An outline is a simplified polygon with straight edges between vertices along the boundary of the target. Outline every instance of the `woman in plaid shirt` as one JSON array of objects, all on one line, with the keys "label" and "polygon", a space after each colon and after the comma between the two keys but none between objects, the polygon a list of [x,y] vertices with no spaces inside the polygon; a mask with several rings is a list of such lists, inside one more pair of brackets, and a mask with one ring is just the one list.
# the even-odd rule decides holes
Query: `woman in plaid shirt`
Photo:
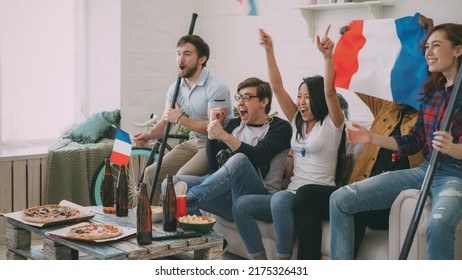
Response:
[{"label": "woman in plaid shirt", "polygon": [[424,148],[425,161],[418,167],[409,169],[383,173],[365,180],[342,187],[333,193],[330,200],[331,242],[331,259],[354,259],[354,214],[360,212],[390,208],[393,202],[400,192],[407,189],[420,189],[428,167],[430,158],[433,150],[440,151],[442,155],[439,166],[435,172],[430,191],[432,211],[426,232],[428,249],[427,251],[428,259],[454,259],[455,230],[462,216],[462,98],[459,98],[450,128],[450,132],[441,131],[440,127],[446,114],[446,108],[452,94],[461,62],[462,56],[462,24],[440,24],[431,29],[425,41],[425,55],[431,75],[424,84],[418,120],[408,135],[387,137],[371,133],[361,125],[353,124],[353,128],[347,129],[347,135],[350,142],[356,144],[362,144],[371,143],[404,154],[412,155]]}]

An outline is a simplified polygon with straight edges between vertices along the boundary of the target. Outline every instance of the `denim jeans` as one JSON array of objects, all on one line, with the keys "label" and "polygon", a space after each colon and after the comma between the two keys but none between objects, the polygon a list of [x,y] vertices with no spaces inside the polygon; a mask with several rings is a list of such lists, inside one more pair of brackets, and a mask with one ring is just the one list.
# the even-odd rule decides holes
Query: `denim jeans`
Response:
[{"label": "denim jeans", "polygon": [[262,239],[261,233],[257,224],[257,220],[263,221],[268,223],[272,222],[271,207],[270,208],[271,198],[270,194],[265,195],[245,195],[237,198],[233,206],[233,212],[235,224],[246,247],[249,256],[254,257],[262,255],[266,252],[265,251]]},{"label": "denim jeans", "polygon": [[295,194],[291,192],[287,191],[281,191],[274,194],[271,199],[271,209],[276,237],[276,248],[277,252],[276,256],[283,258],[290,258],[292,254],[295,238],[295,217],[294,210]]},{"label": "denim jeans", "polygon": [[[238,153],[229,158],[227,162],[218,170],[211,175],[202,177],[182,175],[183,176],[174,176],[173,181],[174,184],[179,181],[183,181],[188,185],[187,198],[187,204],[188,214],[198,214],[199,209],[218,215],[230,221],[233,221],[232,207],[235,200],[242,195],[253,194],[269,194],[259,174],[244,154]],[[163,190],[166,186],[166,182],[163,182]]]},{"label": "denim jeans", "polygon": [[294,211],[293,209],[295,194],[285,191],[281,191],[271,195],[245,195],[238,198],[233,206],[233,212],[236,225],[249,255],[252,257],[263,255],[265,251],[260,230],[257,224],[257,220],[263,221],[268,223],[273,222],[276,236],[276,256],[283,258],[291,258],[295,235]]},{"label": "denim jeans", "polygon": [[[390,208],[393,202],[402,190],[411,189],[420,189],[429,164],[427,160],[420,166],[415,168],[384,173],[343,187],[333,193],[330,200],[330,211],[331,231],[330,254],[332,259],[352,259],[354,255],[354,214],[360,212]],[[454,259],[455,251],[455,230],[462,216],[462,167],[449,163],[441,163],[435,172],[429,192],[431,199],[432,208],[426,231],[427,243],[427,259]]]}]

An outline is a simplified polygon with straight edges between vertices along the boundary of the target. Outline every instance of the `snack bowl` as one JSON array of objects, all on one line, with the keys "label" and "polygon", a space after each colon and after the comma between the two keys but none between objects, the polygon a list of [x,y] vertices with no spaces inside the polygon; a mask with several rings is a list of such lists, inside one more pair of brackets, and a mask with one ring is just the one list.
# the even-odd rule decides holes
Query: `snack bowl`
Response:
[{"label": "snack bowl", "polygon": [[192,215],[194,216],[187,215],[189,216],[178,217],[178,221],[182,229],[186,231],[194,231],[199,232],[205,234],[210,232],[214,225],[216,221],[214,218],[205,216],[200,216]]},{"label": "snack bowl", "polygon": [[[153,223],[159,222],[162,221],[163,217],[163,207],[161,206],[151,206],[151,219]],[[137,207],[134,207],[133,209],[136,215],[137,209]]]}]

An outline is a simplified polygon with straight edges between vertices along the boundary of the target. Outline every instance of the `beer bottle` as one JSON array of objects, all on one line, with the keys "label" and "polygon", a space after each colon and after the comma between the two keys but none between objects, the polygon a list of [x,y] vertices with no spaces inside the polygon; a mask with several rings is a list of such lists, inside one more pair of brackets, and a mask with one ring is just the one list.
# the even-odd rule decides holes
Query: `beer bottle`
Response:
[{"label": "beer bottle", "polygon": [[147,184],[140,182],[140,192],[138,200],[136,212],[137,216],[137,243],[140,245],[147,245],[152,243],[152,232],[151,207],[149,198],[147,192]]},{"label": "beer bottle", "polygon": [[164,231],[173,232],[171,231],[176,231],[177,227],[176,210],[177,207],[176,202],[176,196],[174,188],[171,174],[167,174],[167,187],[164,194],[163,205],[163,227]]},{"label": "beer bottle", "polygon": [[125,165],[120,165],[120,169],[118,178],[116,194],[116,216],[122,217],[124,216],[128,216],[128,182],[125,169]]},{"label": "beer bottle", "polygon": [[107,157],[105,160],[105,171],[103,180],[102,185],[102,201],[103,207],[113,207],[114,205],[114,181],[112,173],[112,169],[110,163],[110,161]]}]

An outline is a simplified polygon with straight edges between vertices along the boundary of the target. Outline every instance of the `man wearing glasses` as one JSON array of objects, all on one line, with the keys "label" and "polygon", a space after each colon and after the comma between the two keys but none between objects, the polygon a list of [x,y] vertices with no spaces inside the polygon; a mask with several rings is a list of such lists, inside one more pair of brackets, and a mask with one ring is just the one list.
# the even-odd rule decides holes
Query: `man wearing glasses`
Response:
[{"label": "man wearing glasses", "polygon": [[[210,167],[216,171],[210,175],[202,177],[183,175],[173,176],[174,183],[181,181],[185,182],[187,186],[187,202],[188,214],[200,215],[199,209],[218,215],[233,222],[233,203],[239,196],[251,194],[273,194],[281,189],[284,165],[289,148],[292,133],[289,122],[269,114],[271,109],[272,93],[269,83],[256,78],[248,78],[238,85],[238,92],[234,96],[238,104],[239,118],[232,119],[223,126],[223,113],[215,110],[210,113],[211,119],[208,125],[207,159]],[[176,188],[177,195],[184,194],[185,189]],[[163,189],[167,188],[164,180]]]}]

